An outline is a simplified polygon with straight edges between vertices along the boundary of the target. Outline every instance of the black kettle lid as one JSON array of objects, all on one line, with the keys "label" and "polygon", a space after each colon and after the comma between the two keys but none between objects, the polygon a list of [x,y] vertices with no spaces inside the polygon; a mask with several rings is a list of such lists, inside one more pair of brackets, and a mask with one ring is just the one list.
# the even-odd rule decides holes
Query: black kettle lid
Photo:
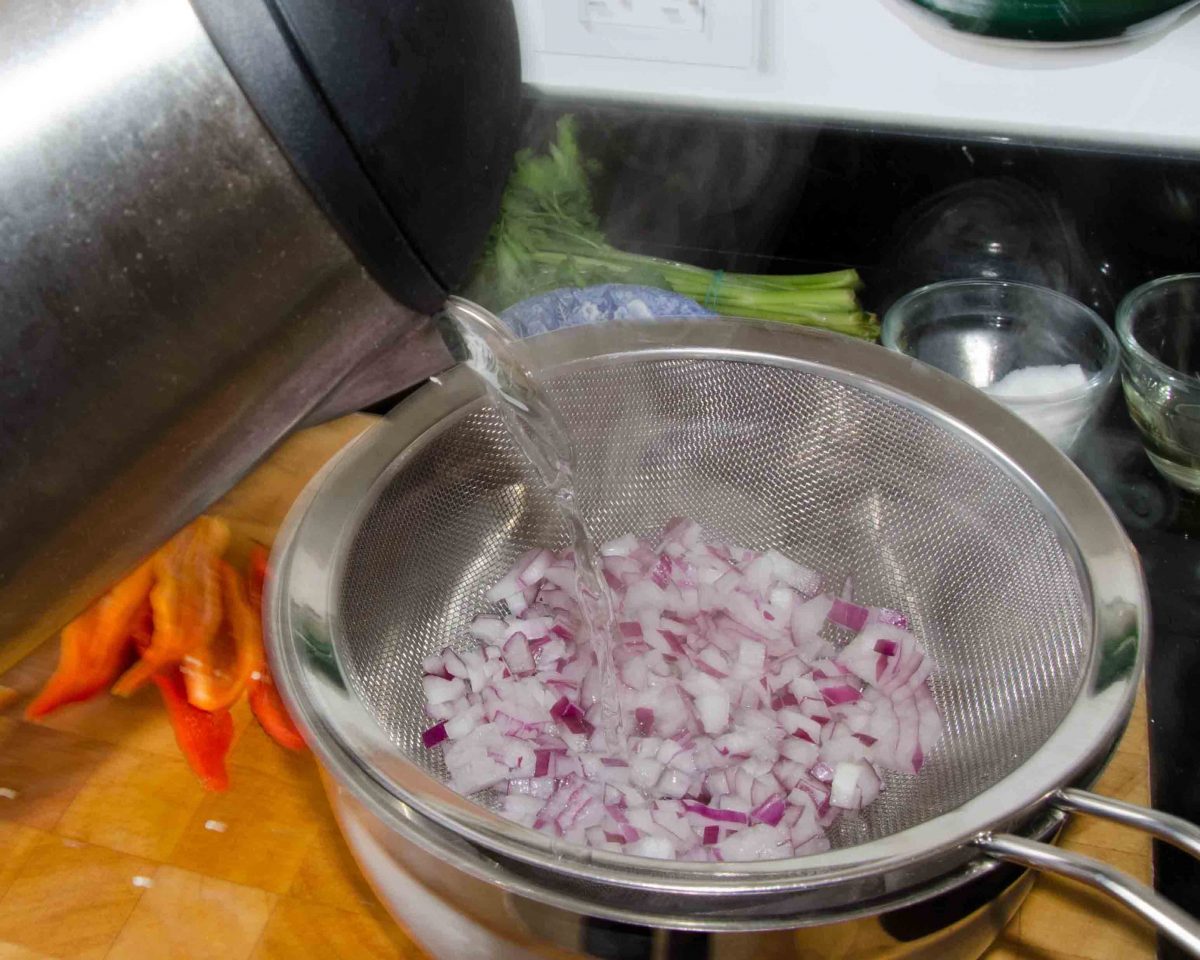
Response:
[{"label": "black kettle lid", "polygon": [[510,0],[237,0],[192,0],[193,6],[228,67],[308,189],[377,282],[395,298],[420,312],[433,313],[461,282],[480,251],[495,216],[516,145],[521,79],[516,23]]}]

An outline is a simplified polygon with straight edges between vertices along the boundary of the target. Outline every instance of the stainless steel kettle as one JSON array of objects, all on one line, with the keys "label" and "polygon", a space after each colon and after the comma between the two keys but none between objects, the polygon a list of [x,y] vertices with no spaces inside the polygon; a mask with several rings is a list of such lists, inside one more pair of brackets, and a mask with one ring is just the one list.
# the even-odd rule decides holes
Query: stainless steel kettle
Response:
[{"label": "stainless steel kettle", "polygon": [[515,20],[506,0],[44,0],[12,0],[0,9],[0,597],[0,660],[40,640],[170,533],[206,507],[299,422],[351,409],[397,391],[451,363],[427,318],[465,275],[494,217],[515,142],[520,79]]}]

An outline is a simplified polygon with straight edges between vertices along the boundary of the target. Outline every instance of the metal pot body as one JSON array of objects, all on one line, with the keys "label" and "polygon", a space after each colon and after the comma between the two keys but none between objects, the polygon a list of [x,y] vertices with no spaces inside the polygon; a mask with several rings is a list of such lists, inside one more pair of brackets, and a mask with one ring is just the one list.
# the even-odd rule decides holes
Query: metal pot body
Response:
[{"label": "metal pot body", "polygon": [[710,960],[946,960],[973,960],[982,954],[1008,923],[1032,887],[1033,874],[1007,867],[912,906],[821,925],[774,929],[678,930],[643,923],[614,921],[590,915],[584,910],[546,904],[508,888],[510,880],[501,864],[487,864],[488,879],[461,870],[426,847],[418,832],[386,825],[348,792],[330,784],[330,796],[346,839],[380,899],[400,922],[404,923],[435,957],[459,960],[521,960],[549,954],[604,958],[706,957]]},{"label": "metal pot body", "polygon": [[[186,0],[16,0],[5,7],[0,35],[0,99],[6,106],[0,134],[0,508],[0,634],[6,640],[0,658],[11,660],[50,632],[169,534],[222,494],[288,431],[323,405],[333,413],[396,391],[447,365],[448,356],[425,320],[384,295],[316,205],[235,81]],[[364,371],[364,357],[384,357],[383,377]]]}]

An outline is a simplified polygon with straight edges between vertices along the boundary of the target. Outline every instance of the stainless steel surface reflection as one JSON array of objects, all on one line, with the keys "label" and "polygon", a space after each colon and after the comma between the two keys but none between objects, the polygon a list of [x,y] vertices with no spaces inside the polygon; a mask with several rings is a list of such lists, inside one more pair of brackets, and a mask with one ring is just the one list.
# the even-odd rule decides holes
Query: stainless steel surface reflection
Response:
[{"label": "stainless steel surface reflection", "polygon": [[288,430],[344,383],[358,391],[326,406],[330,412],[379,396],[379,380],[347,377],[370,355],[395,350],[386,392],[393,392],[449,364],[438,338],[417,316],[391,302],[367,276],[315,205],[243,96],[185,0],[12,0],[4,6],[0,48],[0,537],[0,631],[10,655],[54,629],[85,601],[225,490]]},{"label": "stainless steel surface reflection", "polygon": [[942,894],[915,906],[802,929],[726,930],[715,932],[673,929],[641,923],[607,921],[590,915],[582,905],[577,910],[532,899],[509,887],[503,864],[491,863],[487,881],[454,868],[413,835],[437,830],[418,816],[411,821],[412,831],[389,829],[348,792],[330,786],[330,797],[347,842],[381,900],[434,957],[461,960],[521,960],[544,955],[547,947],[579,957],[650,959],[673,957],[704,957],[716,960],[973,960],[983,954],[1011,919],[1032,887],[1034,874],[1015,870],[978,880],[966,888]]}]

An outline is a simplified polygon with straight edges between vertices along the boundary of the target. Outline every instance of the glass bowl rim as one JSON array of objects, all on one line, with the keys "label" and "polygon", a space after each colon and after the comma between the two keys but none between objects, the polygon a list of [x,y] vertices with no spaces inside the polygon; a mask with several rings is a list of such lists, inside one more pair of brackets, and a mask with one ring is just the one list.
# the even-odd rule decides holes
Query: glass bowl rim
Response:
[{"label": "glass bowl rim", "polygon": [[1084,397],[1093,392],[1105,389],[1113,378],[1121,355],[1121,345],[1111,327],[1090,307],[1075,298],[1052,288],[1022,281],[981,278],[943,279],[921,286],[901,296],[886,310],[881,327],[881,341],[884,346],[907,356],[913,356],[899,346],[897,335],[903,309],[914,303],[942,290],[961,287],[1020,288],[1050,300],[1058,300],[1075,309],[1088,319],[1094,328],[1098,330],[1105,345],[1105,353],[1100,367],[1082,386],[1031,397],[1008,397],[989,394],[997,402],[1016,408],[1070,401]]},{"label": "glass bowl rim", "polygon": [[1181,273],[1163,276],[1143,283],[1126,294],[1119,303],[1116,314],[1116,328],[1121,350],[1149,367],[1162,378],[1177,385],[1194,389],[1200,385],[1200,378],[1176,369],[1152,354],[1138,341],[1132,330],[1132,321],[1134,310],[1144,299],[1165,287],[1172,286],[1185,282],[1193,282],[1200,285],[1200,273]]}]

